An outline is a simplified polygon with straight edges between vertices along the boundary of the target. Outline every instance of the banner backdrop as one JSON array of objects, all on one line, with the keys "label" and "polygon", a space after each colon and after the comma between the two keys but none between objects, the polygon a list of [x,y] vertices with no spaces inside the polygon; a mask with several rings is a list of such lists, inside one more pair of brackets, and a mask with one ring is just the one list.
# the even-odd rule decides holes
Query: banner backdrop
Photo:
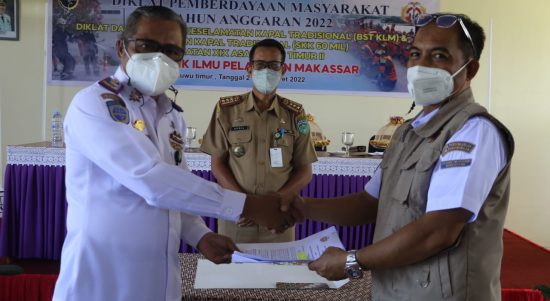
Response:
[{"label": "banner backdrop", "polygon": [[411,17],[423,13],[439,12],[439,0],[428,0],[412,2],[404,0],[351,0],[335,1],[331,0],[257,1],[223,0],[49,0],[48,41],[48,83],[59,85],[87,84],[113,74],[119,62],[115,49],[115,43],[123,29],[125,20],[132,11],[143,5],[158,5],[169,7],[182,16],[189,28],[186,43],[186,53],[177,85],[194,89],[209,89],[238,90],[249,89],[252,84],[246,73],[249,50],[256,42],[266,38],[274,38],[283,43],[287,52],[286,66],[288,70],[279,88],[296,92],[404,96],[406,92],[406,65],[410,43],[414,35],[414,28],[410,23]]}]

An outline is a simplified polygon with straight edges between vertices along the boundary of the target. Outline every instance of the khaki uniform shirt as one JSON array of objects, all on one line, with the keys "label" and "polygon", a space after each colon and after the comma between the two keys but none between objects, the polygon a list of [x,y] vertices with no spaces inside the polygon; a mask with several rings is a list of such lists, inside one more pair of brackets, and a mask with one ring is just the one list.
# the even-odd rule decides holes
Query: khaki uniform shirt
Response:
[{"label": "khaki uniform shirt", "polygon": [[[276,95],[269,109],[261,112],[257,109],[252,92],[246,94],[221,98],[217,104],[207,131],[204,136],[201,150],[213,156],[225,159],[238,184],[246,193],[259,194],[278,191],[288,180],[295,169],[316,161],[316,154],[310,137],[309,128],[304,110],[300,104]],[[234,238],[237,242],[266,241],[266,235],[271,236],[269,231],[255,227],[249,227],[255,229],[232,229],[226,233],[220,223],[219,232]],[[273,167],[271,161],[270,148],[281,148],[282,160],[282,167]],[[293,228],[286,231],[283,235],[267,239],[267,241],[288,241],[294,238]],[[235,237],[233,232],[242,231],[255,232]]]}]

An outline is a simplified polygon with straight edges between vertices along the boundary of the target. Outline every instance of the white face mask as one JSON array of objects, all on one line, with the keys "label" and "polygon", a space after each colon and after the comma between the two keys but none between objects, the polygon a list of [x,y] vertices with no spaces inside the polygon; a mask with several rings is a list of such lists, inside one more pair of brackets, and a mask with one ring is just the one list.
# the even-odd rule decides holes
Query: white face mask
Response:
[{"label": "white face mask", "polygon": [[260,93],[264,94],[268,94],[274,91],[278,86],[281,80],[281,74],[277,71],[272,70],[267,68],[260,70],[253,70],[252,75],[252,79],[254,86]]},{"label": "white face mask", "polygon": [[409,93],[417,105],[423,106],[436,104],[451,96],[454,86],[453,78],[466,67],[471,60],[470,60],[452,75],[444,69],[420,66],[409,67],[407,71],[408,89]]},{"label": "white face mask", "polygon": [[149,96],[156,96],[165,92],[179,77],[180,66],[174,61],[161,52],[151,53],[135,53],[130,57],[125,49],[126,54],[129,58],[126,67],[126,71],[130,79],[130,84],[143,94]]}]

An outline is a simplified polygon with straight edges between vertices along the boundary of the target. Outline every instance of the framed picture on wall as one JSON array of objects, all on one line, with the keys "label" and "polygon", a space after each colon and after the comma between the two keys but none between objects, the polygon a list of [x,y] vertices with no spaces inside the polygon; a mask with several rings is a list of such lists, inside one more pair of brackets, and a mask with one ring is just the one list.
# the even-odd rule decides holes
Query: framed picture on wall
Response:
[{"label": "framed picture on wall", "polygon": [[19,2],[21,0],[0,0],[0,40],[19,40]]}]

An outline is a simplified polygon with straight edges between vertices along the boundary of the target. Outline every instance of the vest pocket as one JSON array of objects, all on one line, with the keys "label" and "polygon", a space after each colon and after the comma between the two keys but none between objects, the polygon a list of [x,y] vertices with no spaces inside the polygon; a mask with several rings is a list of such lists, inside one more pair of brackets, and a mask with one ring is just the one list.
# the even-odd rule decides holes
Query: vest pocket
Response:
[{"label": "vest pocket", "polygon": [[416,168],[417,172],[425,172],[429,170],[433,167],[434,167],[435,163],[439,158],[440,154],[441,153],[432,148],[425,151],[423,153],[416,165]]},{"label": "vest pocket", "polygon": [[432,283],[430,267],[431,268],[430,262],[423,261],[418,263],[407,266],[401,268],[393,269],[391,273],[392,285],[393,289],[405,295],[400,300],[434,300],[434,283]]},{"label": "vest pocket", "polygon": [[449,252],[445,252],[439,256],[438,260],[439,274],[441,285],[441,292],[443,298],[449,298],[453,296],[453,292],[452,287],[450,271]]},{"label": "vest pocket", "polygon": [[408,205],[408,197],[411,187],[413,181],[415,176],[415,171],[412,167],[415,165],[417,160],[414,160],[414,158],[410,158],[410,159],[404,162],[400,169],[400,175],[392,195],[393,199],[398,201],[404,205]]}]

